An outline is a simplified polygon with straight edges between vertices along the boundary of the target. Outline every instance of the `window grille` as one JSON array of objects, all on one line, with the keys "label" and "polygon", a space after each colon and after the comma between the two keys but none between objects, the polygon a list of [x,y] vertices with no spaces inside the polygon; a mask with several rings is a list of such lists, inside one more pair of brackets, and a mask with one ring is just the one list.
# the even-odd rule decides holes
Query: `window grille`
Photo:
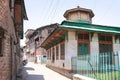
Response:
[{"label": "window grille", "polygon": [[110,35],[100,35],[99,37],[99,41],[106,42],[112,42],[112,36]]},{"label": "window grille", "polygon": [[63,60],[65,59],[65,46],[64,42],[60,44],[61,51],[59,52],[61,52],[60,59]]},{"label": "window grille", "polygon": [[89,34],[87,33],[79,33],[78,35],[78,39],[81,40],[89,40]]}]

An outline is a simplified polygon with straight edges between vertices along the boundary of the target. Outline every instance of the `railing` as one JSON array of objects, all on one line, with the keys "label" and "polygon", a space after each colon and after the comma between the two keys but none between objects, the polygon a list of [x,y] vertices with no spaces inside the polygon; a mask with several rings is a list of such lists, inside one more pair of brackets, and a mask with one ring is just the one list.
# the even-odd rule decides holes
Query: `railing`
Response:
[{"label": "railing", "polygon": [[72,60],[72,66],[73,72],[78,74],[93,78],[99,80],[120,80],[120,64],[119,66],[120,62],[120,56],[119,52],[115,52],[113,53],[102,53],[96,54],[86,55],[82,55],[78,57],[73,57]]}]

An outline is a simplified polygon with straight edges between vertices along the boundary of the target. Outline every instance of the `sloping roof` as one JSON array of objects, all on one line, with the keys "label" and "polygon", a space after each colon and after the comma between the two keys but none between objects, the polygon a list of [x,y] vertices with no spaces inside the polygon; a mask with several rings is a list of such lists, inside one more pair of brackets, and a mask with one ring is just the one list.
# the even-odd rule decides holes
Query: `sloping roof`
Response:
[{"label": "sloping roof", "polygon": [[24,14],[24,20],[28,20],[28,19],[25,6],[24,0],[23,1],[23,7],[24,11],[23,16]]},{"label": "sloping roof", "polygon": [[46,28],[46,27],[55,26],[60,25],[57,23],[53,23],[55,24],[51,24],[43,26],[42,26],[36,29],[35,31]]},{"label": "sloping roof", "polygon": [[92,32],[102,32],[109,33],[120,34],[120,28],[118,27],[110,26],[98,25],[86,23],[82,23],[69,21],[63,21],[61,24],[61,28],[68,29],[78,30],[82,30]]},{"label": "sloping roof", "polygon": [[[64,31],[70,30],[81,31],[94,32],[103,33],[116,34],[120,34],[120,28],[118,27],[110,26],[98,25],[87,23],[74,22],[70,21],[63,21],[60,26],[59,24],[58,26],[47,38],[41,45],[41,47],[43,47],[47,49],[50,47],[50,44],[55,44],[55,41],[54,40],[58,38],[59,39],[62,37],[59,37],[63,35],[59,34],[59,33],[65,34],[64,33],[66,32]],[[56,36],[58,33],[59,35],[60,36]]]},{"label": "sloping roof", "polygon": [[65,17],[69,14],[67,13],[78,11],[82,11],[89,12],[92,18],[93,16],[94,18],[94,14],[92,10],[90,9],[82,8],[78,6],[79,7],[67,10],[66,11],[64,14],[64,18]]}]

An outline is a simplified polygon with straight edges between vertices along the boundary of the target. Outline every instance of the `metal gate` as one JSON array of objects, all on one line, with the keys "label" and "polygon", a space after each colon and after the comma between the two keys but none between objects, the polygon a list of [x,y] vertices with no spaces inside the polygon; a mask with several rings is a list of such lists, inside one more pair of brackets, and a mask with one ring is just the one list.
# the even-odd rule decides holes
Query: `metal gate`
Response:
[{"label": "metal gate", "polygon": [[72,60],[72,68],[73,72],[78,74],[93,78],[99,80],[120,80],[120,64],[119,66],[120,62],[120,52],[116,52],[112,53],[114,52],[110,52],[108,53],[96,54],[86,55],[82,55],[77,57],[73,57]]}]

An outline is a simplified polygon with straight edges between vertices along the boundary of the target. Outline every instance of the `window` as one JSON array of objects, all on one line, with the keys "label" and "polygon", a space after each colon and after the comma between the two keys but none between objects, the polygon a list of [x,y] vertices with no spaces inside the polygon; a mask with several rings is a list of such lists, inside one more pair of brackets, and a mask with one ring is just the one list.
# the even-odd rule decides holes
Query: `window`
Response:
[{"label": "window", "polygon": [[102,42],[108,42],[112,43],[112,36],[110,35],[100,35],[99,37],[99,41]]},{"label": "window", "polygon": [[47,54],[47,58],[49,61],[50,57],[50,51],[48,49]]},{"label": "window", "polygon": [[57,44],[56,49],[56,60],[60,59],[59,58],[59,46]]},{"label": "window", "polygon": [[111,35],[107,35],[103,34],[105,35],[100,35],[99,38],[99,52],[102,53],[108,52],[112,52],[112,36]]},{"label": "window", "polygon": [[49,51],[49,58],[51,61],[51,48]]},{"label": "window", "polygon": [[87,55],[89,53],[89,49],[87,48],[89,48],[89,44],[87,43],[79,43],[78,46],[78,56],[83,55]]},{"label": "window", "polygon": [[90,46],[89,48],[90,42],[89,37],[89,33],[83,32],[79,33],[78,34],[78,56],[83,55],[88,55],[90,51]]},{"label": "window", "polygon": [[62,60],[66,59],[65,58],[65,46],[63,41],[60,45],[61,52],[60,50],[61,53],[60,58]]},{"label": "window", "polygon": [[78,39],[81,40],[89,40],[89,34],[87,33],[78,33]]},{"label": "window", "polygon": [[3,56],[2,49],[3,51],[3,47],[2,43],[3,43],[4,31],[1,27],[0,29],[0,56]]},{"label": "window", "polygon": [[55,58],[55,51],[54,53],[55,50],[53,46],[52,51],[52,62],[54,62]]},{"label": "window", "polygon": [[113,56],[112,55],[113,48],[112,41],[112,35],[108,35],[104,34],[105,35],[99,35],[99,51],[100,55],[107,55],[105,56],[101,56],[100,59],[100,63],[103,64],[103,63],[106,64],[112,64],[114,60]]}]

